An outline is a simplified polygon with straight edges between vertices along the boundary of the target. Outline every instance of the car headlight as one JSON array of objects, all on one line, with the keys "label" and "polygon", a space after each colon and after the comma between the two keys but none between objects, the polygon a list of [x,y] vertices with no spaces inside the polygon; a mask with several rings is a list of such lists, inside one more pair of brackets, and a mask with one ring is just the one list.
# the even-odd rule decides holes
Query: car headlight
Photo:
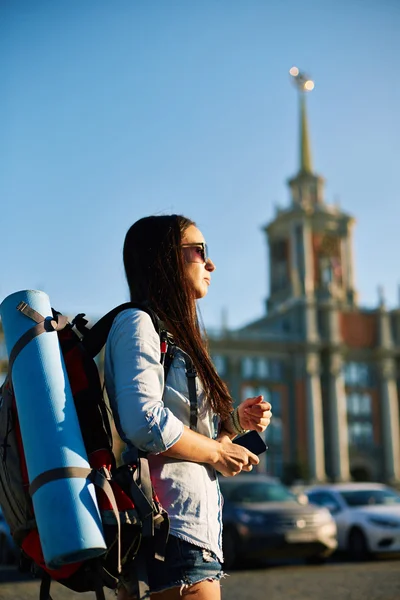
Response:
[{"label": "car headlight", "polygon": [[376,526],[390,528],[400,528],[400,521],[395,519],[393,519],[386,517],[371,516],[367,518],[367,521],[372,524]]},{"label": "car headlight", "polygon": [[321,507],[318,511],[315,516],[315,522],[319,524],[326,523],[331,523],[333,520],[332,516],[328,509]]},{"label": "car headlight", "polygon": [[336,536],[337,532],[337,528],[336,523],[332,521],[321,526],[319,531],[321,535],[334,536]]},{"label": "car headlight", "polygon": [[267,518],[265,515],[257,513],[253,513],[241,510],[238,510],[236,514],[238,519],[241,523],[248,524],[252,523],[253,524],[262,524],[266,522]]}]

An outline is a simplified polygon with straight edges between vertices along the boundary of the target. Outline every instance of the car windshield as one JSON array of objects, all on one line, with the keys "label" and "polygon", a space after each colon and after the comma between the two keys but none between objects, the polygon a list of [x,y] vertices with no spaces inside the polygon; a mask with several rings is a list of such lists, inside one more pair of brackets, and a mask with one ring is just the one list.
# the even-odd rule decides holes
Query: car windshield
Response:
[{"label": "car windshield", "polygon": [[377,489],[370,489],[346,491],[341,491],[340,493],[349,507],[378,505],[387,505],[400,504],[400,494],[393,490]]},{"label": "car windshield", "polygon": [[296,501],[296,496],[289,491],[286,487],[278,483],[270,482],[253,482],[249,483],[243,482],[228,483],[220,482],[222,494],[225,500],[241,503],[279,502],[292,501]]}]

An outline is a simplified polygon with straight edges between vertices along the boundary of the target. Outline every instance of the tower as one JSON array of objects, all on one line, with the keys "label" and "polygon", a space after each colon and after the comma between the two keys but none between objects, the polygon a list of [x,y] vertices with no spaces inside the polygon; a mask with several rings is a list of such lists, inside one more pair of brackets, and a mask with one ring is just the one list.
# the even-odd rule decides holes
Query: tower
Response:
[{"label": "tower", "polygon": [[307,111],[306,94],[315,87],[311,79],[294,67],[290,72],[297,89],[299,104],[299,160],[297,172],[288,182],[290,200],[285,208],[277,210],[272,221],[264,227],[269,251],[270,281],[266,314],[235,331],[225,330],[222,335],[211,340],[212,349],[224,366],[224,376],[237,397],[242,398],[263,394],[271,401],[274,418],[265,434],[270,449],[266,461],[267,471],[282,477],[286,474],[312,482],[349,480],[364,477],[398,484],[400,480],[399,366],[400,338],[400,310],[388,311],[381,293],[377,310],[359,306],[356,292],[352,243],[354,218],[325,200],[324,179],[314,171]]},{"label": "tower", "polygon": [[314,83],[293,66],[291,73],[297,87],[299,96],[299,112],[300,134],[299,171],[288,182],[290,193],[290,204],[288,208],[278,210],[274,220],[264,228],[268,239],[270,267],[270,295],[267,301],[268,310],[277,308],[282,302],[301,297],[334,298],[342,303],[353,305],[356,301],[354,278],[354,260],[352,246],[352,239],[354,218],[343,212],[337,206],[326,204],[324,196],[324,179],[313,171],[310,137],[307,115],[305,94],[313,89]]}]

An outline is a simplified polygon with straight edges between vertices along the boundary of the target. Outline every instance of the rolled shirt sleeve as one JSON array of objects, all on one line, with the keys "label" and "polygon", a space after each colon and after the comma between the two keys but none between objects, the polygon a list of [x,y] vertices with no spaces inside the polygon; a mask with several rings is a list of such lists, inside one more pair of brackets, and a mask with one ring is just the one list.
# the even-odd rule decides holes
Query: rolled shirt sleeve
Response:
[{"label": "rolled shirt sleeve", "polygon": [[127,443],[131,443],[143,451],[157,454],[166,450],[177,442],[183,432],[183,424],[164,404],[162,399],[164,390],[164,369],[160,362],[160,339],[148,314],[137,309],[127,309],[119,314],[115,319],[106,344],[105,363],[105,378],[107,391],[116,420],[116,424],[121,436]]}]

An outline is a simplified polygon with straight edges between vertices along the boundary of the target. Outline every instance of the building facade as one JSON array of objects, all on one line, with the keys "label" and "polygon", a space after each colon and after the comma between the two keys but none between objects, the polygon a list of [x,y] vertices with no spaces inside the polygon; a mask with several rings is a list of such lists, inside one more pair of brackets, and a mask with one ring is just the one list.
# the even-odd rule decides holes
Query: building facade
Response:
[{"label": "building facade", "polygon": [[[355,220],[336,206],[330,205],[324,199],[324,179],[313,172],[304,96],[301,96],[300,125],[300,167],[297,175],[288,181],[291,199],[288,208],[277,210],[275,217],[264,229],[268,248],[270,281],[265,315],[237,330],[224,329],[218,333],[209,332],[209,345],[217,369],[227,383],[236,402],[260,393],[272,403],[273,419],[266,433],[268,449],[260,468],[290,483],[297,478],[312,482],[370,479],[398,484],[400,480],[399,392],[400,386],[400,309],[388,310],[382,297],[374,310],[362,308],[358,303],[355,282],[352,239]],[[0,322],[0,383],[4,380],[7,368],[7,357]]]},{"label": "building facade", "polygon": [[273,418],[266,434],[268,449],[261,468],[289,482],[299,478],[311,482],[361,480],[378,480],[397,484],[400,480],[399,399],[400,309],[388,310],[382,297],[374,310],[362,308],[358,303],[355,282],[352,238],[355,219],[335,206],[326,203],[324,196],[324,179],[313,172],[305,102],[302,94],[300,108],[300,167],[297,175],[288,181],[291,201],[286,209],[278,209],[273,220],[265,226],[269,260],[269,292],[265,315],[237,330],[209,333],[209,343],[216,367],[227,383],[236,402],[261,393],[272,403]]}]

